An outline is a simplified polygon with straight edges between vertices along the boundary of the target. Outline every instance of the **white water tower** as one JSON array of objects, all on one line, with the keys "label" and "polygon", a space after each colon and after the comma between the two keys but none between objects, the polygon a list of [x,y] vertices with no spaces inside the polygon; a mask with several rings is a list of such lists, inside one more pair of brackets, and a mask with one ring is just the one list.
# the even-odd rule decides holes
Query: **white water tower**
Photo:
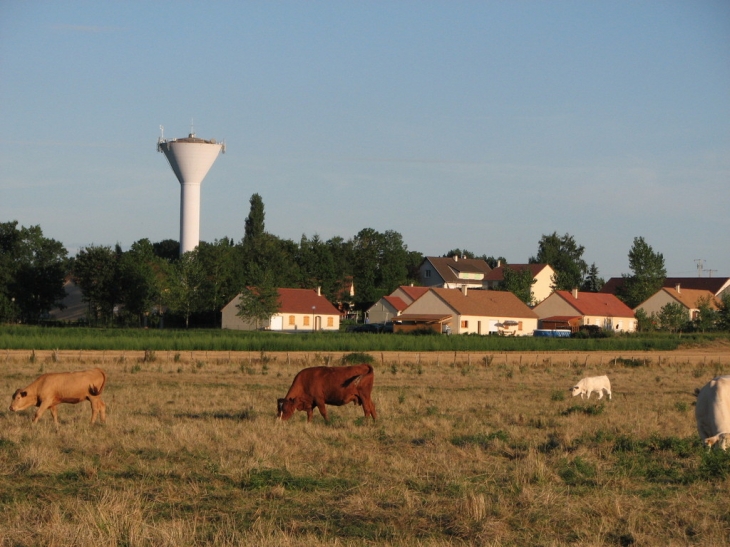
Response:
[{"label": "white water tower", "polygon": [[192,250],[198,246],[200,238],[200,190],[202,182],[220,153],[225,153],[225,143],[217,143],[215,139],[207,140],[196,137],[192,131],[187,138],[171,139],[165,139],[163,134],[158,138],[157,151],[164,153],[181,186],[180,213],[180,255]]}]

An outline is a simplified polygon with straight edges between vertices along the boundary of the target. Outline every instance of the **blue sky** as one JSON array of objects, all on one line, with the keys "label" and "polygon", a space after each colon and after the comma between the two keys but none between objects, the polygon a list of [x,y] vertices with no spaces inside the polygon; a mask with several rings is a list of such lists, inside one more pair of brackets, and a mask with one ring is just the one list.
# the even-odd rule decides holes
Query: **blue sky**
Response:
[{"label": "blue sky", "polygon": [[251,194],[260,193],[265,204],[267,232],[298,241],[302,234],[350,238],[363,228],[400,231],[409,249],[436,256],[456,247],[521,263],[535,254],[542,234],[571,233],[605,278],[629,272],[627,254],[636,235],[664,255],[669,275],[697,275],[696,258],[716,276],[730,276],[730,3],[724,0],[648,1],[554,1],[72,2],[6,0],[0,10],[0,221],[16,220],[24,226],[40,224],[46,236],[62,241],[72,252],[90,243],[128,246],[144,236],[154,241],[179,237],[179,185],[165,159],[155,148],[161,124],[167,137],[186,137],[192,120],[198,137],[226,139],[227,151],[212,168],[202,186],[201,239],[242,238]]}]

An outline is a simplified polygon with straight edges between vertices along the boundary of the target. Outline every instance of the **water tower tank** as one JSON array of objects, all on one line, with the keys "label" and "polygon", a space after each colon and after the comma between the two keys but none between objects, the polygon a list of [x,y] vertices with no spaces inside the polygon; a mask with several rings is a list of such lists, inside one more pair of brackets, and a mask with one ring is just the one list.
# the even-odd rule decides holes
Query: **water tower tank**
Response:
[{"label": "water tower tank", "polygon": [[180,254],[193,250],[199,244],[200,224],[200,190],[202,182],[220,153],[225,153],[225,144],[218,142],[214,139],[208,140],[198,138],[191,132],[187,138],[171,139],[158,138],[158,151],[164,153],[181,186],[180,213]]}]

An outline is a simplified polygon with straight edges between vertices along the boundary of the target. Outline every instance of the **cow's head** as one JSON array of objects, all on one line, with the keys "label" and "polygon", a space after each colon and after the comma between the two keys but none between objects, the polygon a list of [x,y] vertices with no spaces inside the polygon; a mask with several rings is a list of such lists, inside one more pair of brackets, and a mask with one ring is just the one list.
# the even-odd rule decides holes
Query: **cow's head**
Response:
[{"label": "cow's head", "polygon": [[569,388],[569,389],[574,397],[581,394],[581,390],[580,386],[576,385],[571,388]]},{"label": "cow's head", "polygon": [[22,410],[29,407],[33,405],[34,403],[28,395],[27,391],[22,391],[21,389],[17,389],[14,393],[12,397],[11,403],[9,407],[10,411],[17,411]]},{"label": "cow's head", "polygon": [[291,398],[288,399],[284,398],[279,398],[277,402],[277,417],[282,420],[288,420],[292,416],[296,409],[296,403],[295,399]]}]

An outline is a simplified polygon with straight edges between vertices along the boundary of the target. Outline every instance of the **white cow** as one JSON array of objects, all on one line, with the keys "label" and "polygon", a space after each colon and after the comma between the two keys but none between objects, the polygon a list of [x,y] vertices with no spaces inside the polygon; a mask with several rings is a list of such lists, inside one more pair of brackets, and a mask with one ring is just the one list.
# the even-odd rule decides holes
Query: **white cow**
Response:
[{"label": "white cow", "polygon": [[707,447],[716,446],[724,450],[730,447],[730,375],[715,377],[698,392],[695,411],[698,433]]},{"label": "white cow", "polygon": [[574,397],[578,395],[583,399],[585,394],[589,400],[592,392],[597,392],[599,401],[603,396],[603,389],[607,392],[609,400],[611,397],[611,389],[610,382],[607,376],[588,377],[581,379],[576,385],[569,389]]}]

